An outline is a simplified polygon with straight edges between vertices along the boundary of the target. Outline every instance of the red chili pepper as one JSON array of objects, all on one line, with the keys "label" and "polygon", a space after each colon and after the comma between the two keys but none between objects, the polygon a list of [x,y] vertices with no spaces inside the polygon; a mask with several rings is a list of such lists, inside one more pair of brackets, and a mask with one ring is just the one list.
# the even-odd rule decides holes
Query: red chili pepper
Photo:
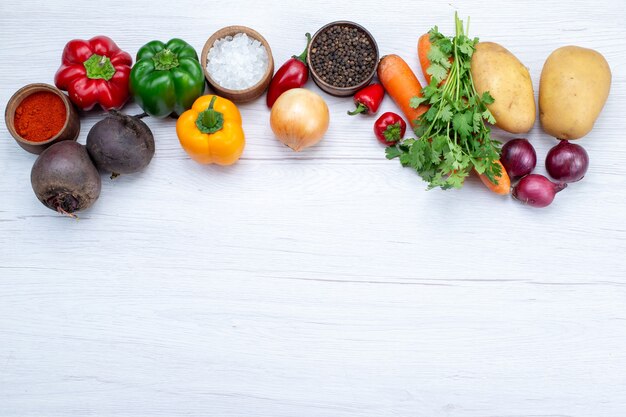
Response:
[{"label": "red chili pepper", "polygon": [[354,111],[347,113],[350,115],[354,115],[362,113],[369,114],[375,114],[380,106],[385,94],[383,86],[377,83],[373,83],[359,91],[354,96],[354,102],[357,107]]},{"label": "red chili pepper", "polygon": [[307,64],[307,53],[309,45],[311,41],[311,35],[306,32],[307,41],[307,45],[303,53],[298,56],[293,56],[280,67],[274,76],[269,86],[267,97],[267,105],[270,109],[281,94],[291,89],[303,87],[308,80],[309,74],[309,70]]},{"label": "red chili pepper", "polygon": [[130,55],[122,50],[109,38],[105,36],[98,36],[88,40],[75,39],[67,43],[64,49],[62,57],[62,63],[55,76],[55,84],[60,89],[68,91],[69,97],[76,106],[84,110],[90,110],[98,103],[104,110],[119,109],[125,104],[129,97],[129,79],[132,63],[132,59]]},{"label": "red chili pepper", "polygon": [[401,116],[392,112],[386,112],[379,117],[374,125],[374,131],[376,136],[380,142],[387,146],[390,146],[395,144],[403,138],[406,132],[406,123]]}]

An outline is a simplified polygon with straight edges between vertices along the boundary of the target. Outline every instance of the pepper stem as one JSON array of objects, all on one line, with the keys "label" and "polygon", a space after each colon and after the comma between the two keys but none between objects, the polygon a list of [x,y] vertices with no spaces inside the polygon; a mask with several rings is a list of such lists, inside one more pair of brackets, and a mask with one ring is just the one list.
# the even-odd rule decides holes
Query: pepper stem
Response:
[{"label": "pepper stem", "polygon": [[83,62],[86,72],[87,77],[90,79],[103,79],[106,81],[110,80],[116,72],[115,68],[111,62],[109,57],[103,55],[93,54],[87,60]]},{"label": "pepper stem", "polygon": [[212,134],[222,129],[224,122],[224,118],[222,113],[214,110],[214,104],[218,96],[213,96],[210,103],[209,107],[204,111],[199,114],[196,120],[196,125],[199,130],[203,133]]},{"label": "pepper stem", "polygon": [[368,108],[368,107],[361,103],[358,103],[357,108],[353,111],[352,112],[348,111],[347,113],[352,116],[363,113],[367,113],[369,109]]},{"label": "pepper stem", "polygon": [[166,48],[158,52],[152,57],[156,70],[169,70],[179,66],[178,55],[171,50]]},{"label": "pepper stem", "polygon": [[297,56],[295,55],[292,57],[300,61],[306,65],[307,65],[307,59],[308,49],[312,38],[311,37],[310,33],[306,33],[305,35],[307,39],[307,43],[305,48],[303,52],[299,55]]},{"label": "pepper stem", "polygon": [[401,140],[401,126],[400,122],[396,122],[396,123],[388,125],[383,132],[383,135],[388,143],[395,143]]}]

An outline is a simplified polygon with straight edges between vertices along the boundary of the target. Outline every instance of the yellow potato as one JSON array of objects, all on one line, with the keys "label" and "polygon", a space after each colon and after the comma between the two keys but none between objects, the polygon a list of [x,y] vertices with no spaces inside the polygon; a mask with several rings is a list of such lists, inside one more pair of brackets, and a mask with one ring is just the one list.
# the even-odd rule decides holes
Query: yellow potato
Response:
[{"label": "yellow potato", "polygon": [[471,60],[471,73],[477,92],[481,95],[487,90],[495,100],[493,104],[487,106],[496,120],[496,126],[511,133],[526,133],[533,127],[536,117],[536,108],[533,87],[528,69],[509,51],[497,43],[489,42],[479,42]]},{"label": "yellow potato", "polygon": [[608,63],[602,55],[594,50],[575,46],[565,46],[554,51],[545,62],[541,75],[539,97],[540,120],[545,132],[559,139],[578,139],[590,132],[605,103],[609,93],[611,82],[611,73]]}]

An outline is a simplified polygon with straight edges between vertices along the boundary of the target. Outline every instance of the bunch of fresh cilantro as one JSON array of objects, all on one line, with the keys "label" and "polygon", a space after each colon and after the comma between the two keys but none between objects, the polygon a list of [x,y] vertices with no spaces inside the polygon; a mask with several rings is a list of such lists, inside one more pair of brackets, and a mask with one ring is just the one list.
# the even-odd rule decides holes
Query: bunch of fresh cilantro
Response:
[{"label": "bunch of fresh cilantro", "polygon": [[423,97],[414,97],[409,104],[414,108],[425,103],[430,106],[429,110],[421,115],[414,130],[418,139],[406,139],[395,146],[386,149],[387,159],[399,157],[401,164],[415,169],[424,180],[429,183],[428,189],[439,187],[443,189],[462,188],[465,179],[473,168],[480,174],[486,175],[493,183],[498,184],[496,179],[501,173],[501,167],[498,163],[501,143],[491,139],[490,129],[484,122],[495,123],[495,119],[486,106],[495,101],[487,91],[481,96],[476,92],[470,70],[471,58],[479,38],[470,39],[463,28],[463,23],[455,13],[456,33],[454,37],[446,37],[441,34],[436,26],[429,31],[431,46],[428,57],[431,64],[426,72],[432,76],[430,84],[423,89]]}]

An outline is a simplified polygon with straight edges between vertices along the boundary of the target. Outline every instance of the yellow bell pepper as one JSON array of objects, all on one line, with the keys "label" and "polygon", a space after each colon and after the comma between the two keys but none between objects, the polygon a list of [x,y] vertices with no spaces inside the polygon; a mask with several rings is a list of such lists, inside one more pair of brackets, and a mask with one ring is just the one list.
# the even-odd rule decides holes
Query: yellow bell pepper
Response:
[{"label": "yellow bell pepper", "polygon": [[197,99],[191,108],[183,113],[178,119],[176,126],[177,135],[184,150],[198,163],[205,164],[231,165],[239,159],[245,146],[245,139],[240,112],[232,102],[224,98],[213,95],[205,95]]}]

